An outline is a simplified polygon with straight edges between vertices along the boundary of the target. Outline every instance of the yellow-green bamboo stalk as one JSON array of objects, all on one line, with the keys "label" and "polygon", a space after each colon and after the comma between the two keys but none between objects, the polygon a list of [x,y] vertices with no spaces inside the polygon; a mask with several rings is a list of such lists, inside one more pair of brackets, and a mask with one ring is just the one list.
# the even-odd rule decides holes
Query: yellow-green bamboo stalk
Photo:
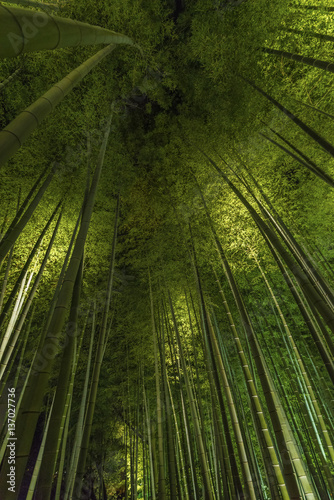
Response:
[{"label": "yellow-green bamboo stalk", "polygon": [[85,45],[108,44],[121,44],[134,45],[134,43],[129,37],[98,26],[94,26],[74,20],[51,15],[45,12],[37,11],[16,7],[0,5],[0,58],[16,57],[25,53],[44,50],[50,50],[68,47],[73,47]]},{"label": "yellow-green bamboo stalk", "polygon": [[7,366],[8,362],[12,355],[18,338],[19,338],[25,320],[30,308],[36,292],[51,251],[53,244],[55,238],[57,233],[62,216],[60,215],[57,222],[55,227],[46,252],[41,265],[35,281],[27,299],[26,303],[19,320],[17,326],[16,324],[13,336],[10,339],[9,345],[5,351],[4,359],[1,359],[0,368],[0,379],[1,381]]},{"label": "yellow-green bamboo stalk", "polygon": [[[80,229],[78,233],[72,254],[51,320],[49,325],[48,332],[39,348],[29,380],[28,386],[25,391],[21,410],[17,412],[16,429],[17,440],[16,457],[16,491],[12,494],[13,500],[19,498],[19,492],[25,471],[28,457],[39,415],[43,402],[43,398],[49,378],[54,360],[59,350],[59,339],[64,325],[81,259],[84,251],[84,247],[93,210],[99,181],[101,173],[110,125],[110,120],[100,154],[83,214]],[[0,473],[0,490],[5,491],[7,487],[7,467],[3,467]]]},{"label": "yellow-green bamboo stalk", "polygon": [[44,432],[37,459],[34,468],[28,491],[26,498],[26,500],[32,500],[34,495],[35,488],[43,458],[46,438],[50,422],[50,419],[54,401],[54,396],[53,399],[48,418],[46,426]]},{"label": "yellow-green bamboo stalk", "polygon": [[105,57],[110,54],[117,45],[113,44],[104,48],[86,61],[70,73],[56,84],[41,97],[25,110],[21,113],[0,132],[0,166],[13,156],[31,134],[54,109],[73,88]]},{"label": "yellow-green bamboo stalk", "polygon": [[209,332],[211,339],[216,360],[223,384],[224,392],[226,397],[231,419],[236,440],[237,443],[240,460],[242,467],[245,483],[247,486],[249,498],[256,500],[255,491],[245,448],[238,417],[233,398],[231,389],[228,380],[223,361],[220,352],[217,340],[212,325],[210,316],[206,310],[206,312]]},{"label": "yellow-green bamboo stalk", "polygon": [[332,442],[325,423],[310,381],[304,364],[301,357],[298,349],[295,343],[290,330],[273,291],[264,272],[257,259],[254,257],[255,260],[271,296],[273,300],[277,310],[283,323],[284,329],[289,340],[292,349],[294,353],[308,392],[311,401],[320,426],[332,463],[334,463],[334,451]]}]

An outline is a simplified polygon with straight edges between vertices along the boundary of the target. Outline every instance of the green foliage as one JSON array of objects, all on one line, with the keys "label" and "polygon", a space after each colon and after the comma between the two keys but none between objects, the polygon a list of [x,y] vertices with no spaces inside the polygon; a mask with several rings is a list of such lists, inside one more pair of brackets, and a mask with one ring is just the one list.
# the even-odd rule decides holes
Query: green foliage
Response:
[{"label": "green foliage", "polygon": [[[169,289],[174,301],[191,372],[195,374],[195,358],[185,301],[185,289],[196,297],[196,287],[189,252],[191,247],[190,224],[207,300],[216,314],[228,359],[241,394],[238,404],[245,409],[245,421],[250,421],[248,398],[242,379],[242,373],[212,271],[212,266],[222,279],[222,271],[194,176],[203,191],[212,219],[252,318],[257,324],[261,345],[266,354],[274,353],[268,364],[283,373],[283,385],[287,384],[292,363],[286,353],[280,323],[252,258],[255,254],[267,272],[301,350],[311,350],[313,358],[306,362],[310,371],[321,362],[306,328],[261,235],[246,209],[216,174],[198,148],[211,156],[256,207],[236,173],[251,183],[251,173],[300,242],[317,244],[330,265],[334,264],[333,230],[334,226],[333,192],[327,185],[259,135],[259,131],[268,133],[268,125],[285,136],[330,174],[334,175],[334,161],[243,81],[238,74],[252,78],[328,140],[332,139],[332,121],[298,103],[296,99],[334,114],[332,76],[320,70],[262,53],[260,47],[265,46],[328,60],[332,58],[332,44],[313,37],[310,32],[333,34],[333,13],[301,10],[300,6],[311,3],[304,0],[294,8],[288,1],[274,2],[247,0],[228,10],[225,3],[202,0],[188,2],[174,24],[172,17],[174,5],[158,1],[81,0],[65,3],[59,10],[59,15],[94,24],[126,34],[143,48],[143,58],[133,48],[119,47],[77,86],[3,169],[0,189],[1,221],[6,228],[15,214],[19,190],[22,200],[39,174],[56,161],[62,166],[15,249],[9,281],[8,294],[41,228],[60,199],[64,199],[63,220],[36,299],[36,313],[28,345],[26,367],[31,360],[84,195],[88,162],[90,175],[94,169],[104,123],[113,102],[116,110],[94,213],[86,246],[83,289],[84,312],[93,299],[102,295],[106,287],[114,219],[115,197],[120,192],[121,208],[112,307],[113,323],[102,369],[92,440],[91,462],[105,463],[105,480],[111,495],[124,480],[124,416],[127,411],[133,426],[142,370],[154,421],[155,416],[154,360],[149,308],[147,269],[149,264],[152,273],[157,314],[161,314],[161,302]],[[5,79],[20,66],[22,72],[0,93],[0,127],[4,127],[18,114],[56,82],[97,51],[95,46],[29,54],[22,58],[0,61],[0,79]],[[86,338],[78,368],[71,426],[76,422],[88,352],[88,342]],[[204,403],[211,399],[200,339],[196,332],[195,343],[198,350],[199,383]],[[167,371],[176,393],[171,354],[165,342]],[[260,453],[255,434],[249,424],[252,442],[259,459]],[[52,392],[56,383],[58,362],[49,387]],[[205,414],[205,428],[211,426],[211,413]],[[287,26],[302,31],[300,35],[288,33]],[[231,301],[229,289],[224,280],[223,287]],[[235,307],[236,325],[241,327]],[[325,370],[321,367],[320,376],[327,377]]]}]

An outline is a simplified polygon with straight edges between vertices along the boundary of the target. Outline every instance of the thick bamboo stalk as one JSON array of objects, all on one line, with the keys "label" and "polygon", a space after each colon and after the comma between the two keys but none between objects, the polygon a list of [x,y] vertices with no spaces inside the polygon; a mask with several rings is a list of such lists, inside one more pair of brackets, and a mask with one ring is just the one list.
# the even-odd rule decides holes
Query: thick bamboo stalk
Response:
[{"label": "thick bamboo stalk", "polygon": [[28,138],[32,133],[74,87],[105,57],[109,55],[116,46],[115,43],[102,49],[70,73],[55,85],[34,103],[21,113],[0,132],[0,167],[10,159]]},{"label": "thick bamboo stalk", "polygon": [[41,469],[36,491],[36,500],[43,500],[50,497],[54,471],[56,463],[59,439],[61,435],[65,403],[68,396],[68,388],[73,370],[76,343],[76,339],[78,334],[78,309],[80,300],[83,265],[83,259],[82,259],[74,286],[69,317],[68,327],[65,332],[65,345],[58,377],[57,387],[53,406],[50,418],[51,425],[46,438],[43,463]]},{"label": "thick bamboo stalk", "polygon": [[16,57],[25,53],[43,50],[50,50],[68,47],[73,47],[85,45],[108,44],[121,44],[134,45],[134,42],[127,36],[96,26],[91,25],[70,19],[53,16],[45,12],[37,12],[27,9],[16,7],[0,5],[0,58]]}]

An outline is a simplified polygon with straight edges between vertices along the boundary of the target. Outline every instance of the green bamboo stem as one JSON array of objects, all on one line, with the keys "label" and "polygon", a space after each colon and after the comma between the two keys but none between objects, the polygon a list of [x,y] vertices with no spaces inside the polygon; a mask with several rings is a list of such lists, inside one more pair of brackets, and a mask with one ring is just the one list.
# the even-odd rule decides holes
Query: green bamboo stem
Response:
[{"label": "green bamboo stem", "polygon": [[165,341],[164,324],[161,320],[162,340],[160,349],[162,361],[161,364],[161,369],[163,381],[164,391],[164,396],[166,407],[165,413],[167,422],[167,439],[168,453],[169,471],[170,493],[171,497],[177,500],[179,497],[179,493],[177,488],[178,480],[178,472],[175,461],[176,457],[174,442],[173,430],[171,416],[171,403],[168,390],[168,376],[166,367],[165,348]]},{"label": "green bamboo stem", "polygon": [[64,430],[64,434],[62,442],[61,449],[60,459],[57,478],[55,497],[55,500],[60,500],[61,496],[61,489],[63,477],[63,473],[65,465],[65,461],[66,449],[67,442],[69,430],[70,414],[71,412],[72,398],[69,403],[68,408],[66,413],[66,417]]},{"label": "green bamboo stem", "polygon": [[45,180],[34,198],[20,219],[15,225],[9,233],[5,235],[0,245],[0,263],[3,260],[21,234],[23,230],[29,221],[34,212],[42,198],[44,194],[52,180],[57,167],[53,167],[50,173]]},{"label": "green bamboo stem", "polygon": [[[300,55],[280,50],[267,48],[268,47],[263,47],[261,50],[266,53],[276,55],[308,65],[314,67],[330,72],[334,72],[334,64],[328,61],[324,61],[310,57]],[[332,36],[331,38],[333,41],[334,39]]]},{"label": "green bamboo stem", "polygon": [[165,468],[164,457],[163,434],[163,428],[162,424],[163,420],[163,411],[161,405],[161,396],[159,374],[158,356],[157,347],[157,336],[155,324],[153,298],[150,271],[148,271],[149,281],[150,310],[151,312],[151,323],[153,343],[154,355],[155,377],[156,392],[157,412],[158,441],[158,464],[159,468],[158,481],[158,491],[159,499],[166,500],[166,485]]},{"label": "green bamboo stem", "polygon": [[325,172],[320,168],[313,164],[313,165],[306,162],[301,159],[296,155],[280,144],[266,135],[260,132],[260,135],[286,153],[300,164],[305,167],[333,188],[334,188],[334,179]]},{"label": "green bamboo stem", "polygon": [[256,258],[255,259],[264,281],[268,289],[277,310],[281,319],[287,336],[291,345],[291,347],[296,357],[297,361],[299,367],[312,403],[321,429],[324,440],[325,440],[332,463],[334,463],[334,451],[332,443],[321,412],[310,381],[304,364],[302,360],[298,349],[295,343],[290,330],[273,291],[263,270]]},{"label": "green bamboo stem", "polygon": [[134,45],[134,42],[127,36],[96,26],[65,18],[54,16],[44,12],[35,12],[29,9],[0,5],[0,58],[16,57],[25,53],[43,50],[51,50],[68,47],[73,47],[87,45],[108,44],[121,44]]},{"label": "green bamboo stem", "polygon": [[33,500],[35,488],[37,481],[41,465],[43,460],[45,444],[46,437],[50,423],[50,419],[51,413],[53,406],[54,400],[54,396],[53,398],[46,425],[44,430],[43,437],[40,447],[36,462],[34,468],[28,491],[26,498],[26,500]]},{"label": "green bamboo stem", "polygon": [[282,257],[293,274],[301,288],[307,297],[309,302],[313,302],[315,306],[326,322],[329,328],[334,332],[334,314],[323,298],[318,292],[310,281],[305,273],[295,262],[289,253],[285,249],[273,231],[261,218],[255,210],[231,181],[222,171],[215,162],[202,151],[203,155],[204,155],[234,192],[241,202],[247,209],[252,217],[269,239],[275,248]]},{"label": "green bamboo stem", "polygon": [[84,77],[104,58],[110,54],[115,49],[116,45],[112,44],[102,49],[79,66],[55,85],[34,103],[21,113],[9,124],[0,132],[0,166],[7,162],[17,151],[32,133],[74,87],[79,84]]},{"label": "green bamboo stem", "polygon": [[[68,473],[66,479],[64,496],[64,500],[68,500],[72,495],[74,485],[75,473],[77,466],[83,433],[85,413],[87,398],[89,382],[91,364],[94,340],[94,336],[96,325],[95,313],[96,303],[93,303],[92,322],[92,327],[90,336],[90,340],[84,385],[82,393],[79,412],[74,440]],[[86,325],[85,323],[83,330],[83,336],[84,334]]]},{"label": "green bamboo stem", "polygon": [[80,266],[75,282],[72,297],[68,325],[65,332],[65,345],[58,377],[57,387],[51,415],[51,426],[46,438],[45,444],[44,459],[40,472],[36,493],[36,500],[43,500],[50,497],[54,472],[56,464],[59,448],[59,444],[62,434],[64,422],[64,417],[66,418],[66,402],[68,406],[69,385],[75,364],[75,358],[76,342],[78,334],[78,310],[80,299],[82,278],[83,266],[83,257]]},{"label": "green bamboo stem", "polygon": [[15,79],[17,75],[21,72],[22,68],[23,67],[19,67],[7,78],[0,83],[0,92],[14,79]]},{"label": "green bamboo stem", "polygon": [[40,282],[52,248],[61,220],[62,215],[60,214],[57,221],[47,249],[39,270],[34,283],[27,299],[19,320],[15,328],[13,336],[10,339],[9,344],[4,354],[3,360],[1,358],[0,371],[0,380],[1,380],[6,369],[9,360],[12,355],[14,349],[18,338],[19,338],[24,322],[29,311],[33,300],[35,296],[38,286]]},{"label": "green bamboo stem", "polygon": [[320,355],[324,363],[327,370],[328,374],[334,384],[334,365],[330,354],[327,347],[320,336],[316,325],[304,304],[300,295],[289,275],[286,270],[281,260],[275,251],[272,247],[269,241],[267,240],[268,245],[275,260],[296,302],[304,320],[316,345]]},{"label": "green bamboo stem", "polygon": [[145,388],[144,379],[143,382],[143,398],[145,410],[147,426],[148,439],[150,468],[151,489],[152,495],[152,500],[156,500],[156,494],[154,485],[155,483],[155,474],[153,461],[152,444],[151,427],[150,416],[148,408]]},{"label": "green bamboo stem", "polygon": [[[180,434],[178,422],[174,404],[173,397],[169,381],[167,376],[166,381],[172,410],[174,422],[176,434],[176,438],[179,452],[180,466],[182,473],[183,477],[184,493],[184,498],[189,499],[189,491],[188,491],[186,475],[185,468],[183,453],[184,453],[181,444]],[[181,493],[181,498],[183,498],[183,493]]]},{"label": "green bamboo stem", "polygon": [[[205,208],[212,233],[214,237],[221,262],[240,315],[245,333],[249,340],[253,356],[264,393],[276,437],[276,441],[280,452],[286,484],[283,479],[281,469],[275,466],[279,464],[273,445],[263,413],[254,382],[254,378],[251,373],[228,304],[221,286],[220,291],[237,348],[251,400],[254,405],[258,405],[255,410],[261,417],[261,425],[269,453],[273,460],[275,474],[282,493],[288,498],[290,494],[292,498],[299,498],[299,488],[297,482],[297,476],[301,480],[305,492],[312,498],[313,492],[296,445],[289,425],[278,397],[251,323],[233,275],[210,217],[203,195],[200,190],[203,204]],[[286,459],[286,450],[289,450],[290,456]],[[297,474],[293,473],[295,468]],[[289,494],[286,489],[289,488]]]},{"label": "green bamboo stem", "polygon": [[334,146],[321,136],[315,131],[296,116],[276,100],[256,85],[255,83],[240,75],[239,76],[261,94],[265,97],[281,111],[309,136],[315,141],[328,153],[334,158]]},{"label": "green bamboo stem", "polygon": [[[82,482],[85,471],[86,460],[88,452],[89,443],[95,409],[100,372],[104,354],[107,329],[108,315],[112,297],[112,291],[114,275],[118,220],[119,214],[119,197],[118,195],[115,215],[114,230],[112,245],[109,273],[107,294],[99,336],[93,372],[85,423],[76,473],[74,497],[80,499],[81,493]],[[103,144],[101,148],[101,157],[100,159],[103,163],[103,160],[110,131],[111,123],[111,115],[107,127]]]},{"label": "green bamboo stem", "polygon": [[[48,220],[42,231],[38,237],[18,277],[4,306],[0,316],[0,329],[6,321],[12,304],[23,280],[37,251],[39,250],[41,243],[55,216],[59,208],[60,204],[58,204],[54,211]],[[3,356],[0,354],[0,358]]]},{"label": "green bamboo stem", "polygon": [[203,478],[203,483],[205,494],[205,500],[214,500],[214,495],[212,488],[210,474],[204,445],[200,429],[200,425],[195,407],[194,396],[189,379],[182,346],[176,319],[170,295],[169,296],[170,307],[179,350],[186,389],[192,417],[199,456]]},{"label": "green bamboo stem", "polygon": [[0,315],[3,307],[3,303],[6,291],[9,276],[14,248],[14,246],[13,245],[9,253],[8,258],[6,265],[6,268],[0,295]]},{"label": "green bamboo stem", "polygon": [[241,465],[245,483],[247,487],[249,499],[256,499],[254,487],[244,443],[241,432],[239,421],[230,386],[228,380],[225,368],[220,352],[216,337],[212,325],[210,316],[207,311],[207,317],[209,333],[210,334],[220,374],[222,379],[224,391],[226,397],[236,441]]},{"label": "green bamboo stem", "polygon": [[[12,498],[17,500],[23,478],[30,449],[39,414],[43,403],[43,399],[55,357],[59,350],[59,340],[65,321],[71,298],[76,277],[84,250],[84,246],[94,206],[96,194],[101,172],[108,135],[106,135],[94,175],[88,199],[83,214],[81,226],[77,236],[70,262],[68,266],[49,327],[48,335],[46,336],[42,346],[38,350],[37,355],[34,361],[34,366],[30,376],[28,385],[23,398],[21,411],[17,413],[16,428],[17,441],[16,456],[16,491]],[[3,467],[0,473],[0,490],[6,491],[6,478],[7,468]]]}]

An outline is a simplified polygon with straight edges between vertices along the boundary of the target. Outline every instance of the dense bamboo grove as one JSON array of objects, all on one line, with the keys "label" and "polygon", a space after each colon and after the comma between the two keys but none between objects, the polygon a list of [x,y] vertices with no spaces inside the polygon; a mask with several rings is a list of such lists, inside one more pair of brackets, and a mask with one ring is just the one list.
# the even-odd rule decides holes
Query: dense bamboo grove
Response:
[{"label": "dense bamboo grove", "polygon": [[137,0],[85,0],[49,3],[19,0],[0,4],[0,469],[0,498],[6,500],[102,500],[111,499],[142,500],[334,500],[334,202],[333,77],[334,9],[330,2],[246,0]]}]

